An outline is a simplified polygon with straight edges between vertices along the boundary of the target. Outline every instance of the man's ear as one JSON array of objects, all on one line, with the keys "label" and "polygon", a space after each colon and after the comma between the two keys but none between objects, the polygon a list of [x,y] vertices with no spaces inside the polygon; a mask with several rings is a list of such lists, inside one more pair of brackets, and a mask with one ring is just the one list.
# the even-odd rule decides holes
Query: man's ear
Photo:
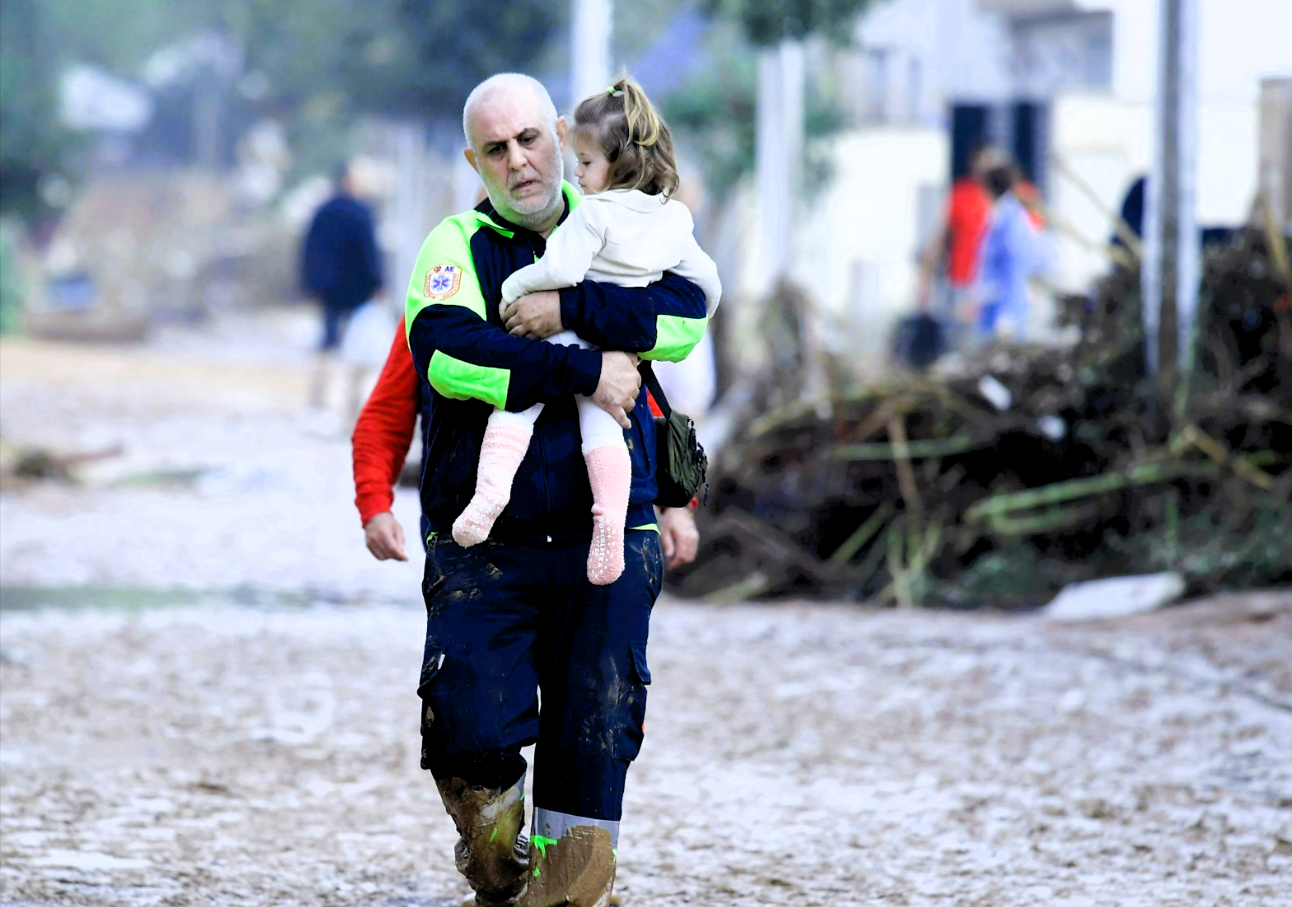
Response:
[{"label": "man's ear", "polygon": [[568,122],[565,116],[559,116],[556,123],[558,139],[560,147],[563,152],[567,150],[567,142],[569,130]]},{"label": "man's ear", "polygon": [[466,160],[475,172],[479,173],[479,169],[474,151],[470,148],[466,148],[463,152]]}]

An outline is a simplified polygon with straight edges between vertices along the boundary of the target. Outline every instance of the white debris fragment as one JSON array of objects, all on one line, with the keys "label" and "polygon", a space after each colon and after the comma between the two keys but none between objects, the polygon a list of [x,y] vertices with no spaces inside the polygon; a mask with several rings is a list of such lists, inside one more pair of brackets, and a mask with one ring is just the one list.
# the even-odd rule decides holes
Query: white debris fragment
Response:
[{"label": "white debris fragment", "polygon": [[1069,585],[1043,609],[1044,616],[1051,620],[1062,621],[1097,620],[1128,616],[1158,609],[1174,602],[1183,594],[1186,586],[1184,578],[1175,572],[1111,578]]},{"label": "white debris fragment", "polygon": [[983,375],[978,384],[978,390],[997,410],[1002,411],[1009,409],[1012,403],[1012,393],[997,379],[990,375]]}]

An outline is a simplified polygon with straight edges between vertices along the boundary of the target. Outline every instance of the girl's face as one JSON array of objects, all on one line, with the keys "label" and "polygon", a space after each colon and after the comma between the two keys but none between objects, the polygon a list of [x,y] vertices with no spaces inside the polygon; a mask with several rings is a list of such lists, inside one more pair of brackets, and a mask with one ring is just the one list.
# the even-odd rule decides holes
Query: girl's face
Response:
[{"label": "girl's face", "polygon": [[610,164],[599,145],[582,136],[576,136],[572,142],[577,162],[574,173],[584,194],[594,194],[604,191],[608,186]]}]

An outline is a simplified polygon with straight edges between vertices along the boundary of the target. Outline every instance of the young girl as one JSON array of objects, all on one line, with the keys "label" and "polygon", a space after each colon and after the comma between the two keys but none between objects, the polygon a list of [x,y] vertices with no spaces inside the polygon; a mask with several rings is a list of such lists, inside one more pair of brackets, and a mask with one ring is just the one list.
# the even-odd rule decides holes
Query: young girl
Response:
[{"label": "young girl", "polygon": [[[716,308],[721,290],[715,264],[696,244],[690,212],[672,197],[679,184],[670,131],[639,85],[624,77],[607,90],[583,101],[575,112],[571,136],[577,162],[575,175],[586,197],[550,237],[542,260],[514,272],[502,285],[503,307],[528,294],[575,285],[587,279],[643,288],[670,271],[692,280],[706,293],[708,315]],[[631,480],[631,465],[622,426],[589,398],[578,399],[582,448],[593,498],[593,533],[587,565],[588,580],[597,585],[609,585],[624,571],[623,547]],[[527,449],[542,403],[523,412],[511,413],[498,408],[491,414],[482,444],[475,494],[453,526],[453,537],[463,547],[483,542],[510,498],[512,482]],[[591,346],[568,330],[548,339],[553,343]]]}]

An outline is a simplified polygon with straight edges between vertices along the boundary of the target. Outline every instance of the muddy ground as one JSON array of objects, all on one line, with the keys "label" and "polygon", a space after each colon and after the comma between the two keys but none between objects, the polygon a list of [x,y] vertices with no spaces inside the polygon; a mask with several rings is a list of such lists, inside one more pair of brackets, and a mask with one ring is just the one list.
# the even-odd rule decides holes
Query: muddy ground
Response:
[{"label": "muddy ground", "polygon": [[[347,441],[300,416],[305,343],[242,343],[246,332],[230,328],[203,336],[168,334],[144,349],[88,350],[10,341],[0,345],[0,433],[7,442],[86,450],[123,444],[123,453],[84,468],[82,485],[6,485],[0,496],[0,904],[451,907],[467,892],[452,868],[452,828],[417,760],[416,680],[422,630],[416,565],[375,564],[364,550],[351,503]],[[814,603],[714,606],[662,600],[653,619],[648,739],[631,776],[619,851],[621,890],[628,906],[951,905],[958,907],[1275,907],[1292,903],[1292,592],[1231,596],[1125,620],[1061,626],[1032,615],[916,613]],[[402,492],[395,509],[408,528],[417,502]],[[294,321],[273,326],[296,340],[307,333]]]}]

